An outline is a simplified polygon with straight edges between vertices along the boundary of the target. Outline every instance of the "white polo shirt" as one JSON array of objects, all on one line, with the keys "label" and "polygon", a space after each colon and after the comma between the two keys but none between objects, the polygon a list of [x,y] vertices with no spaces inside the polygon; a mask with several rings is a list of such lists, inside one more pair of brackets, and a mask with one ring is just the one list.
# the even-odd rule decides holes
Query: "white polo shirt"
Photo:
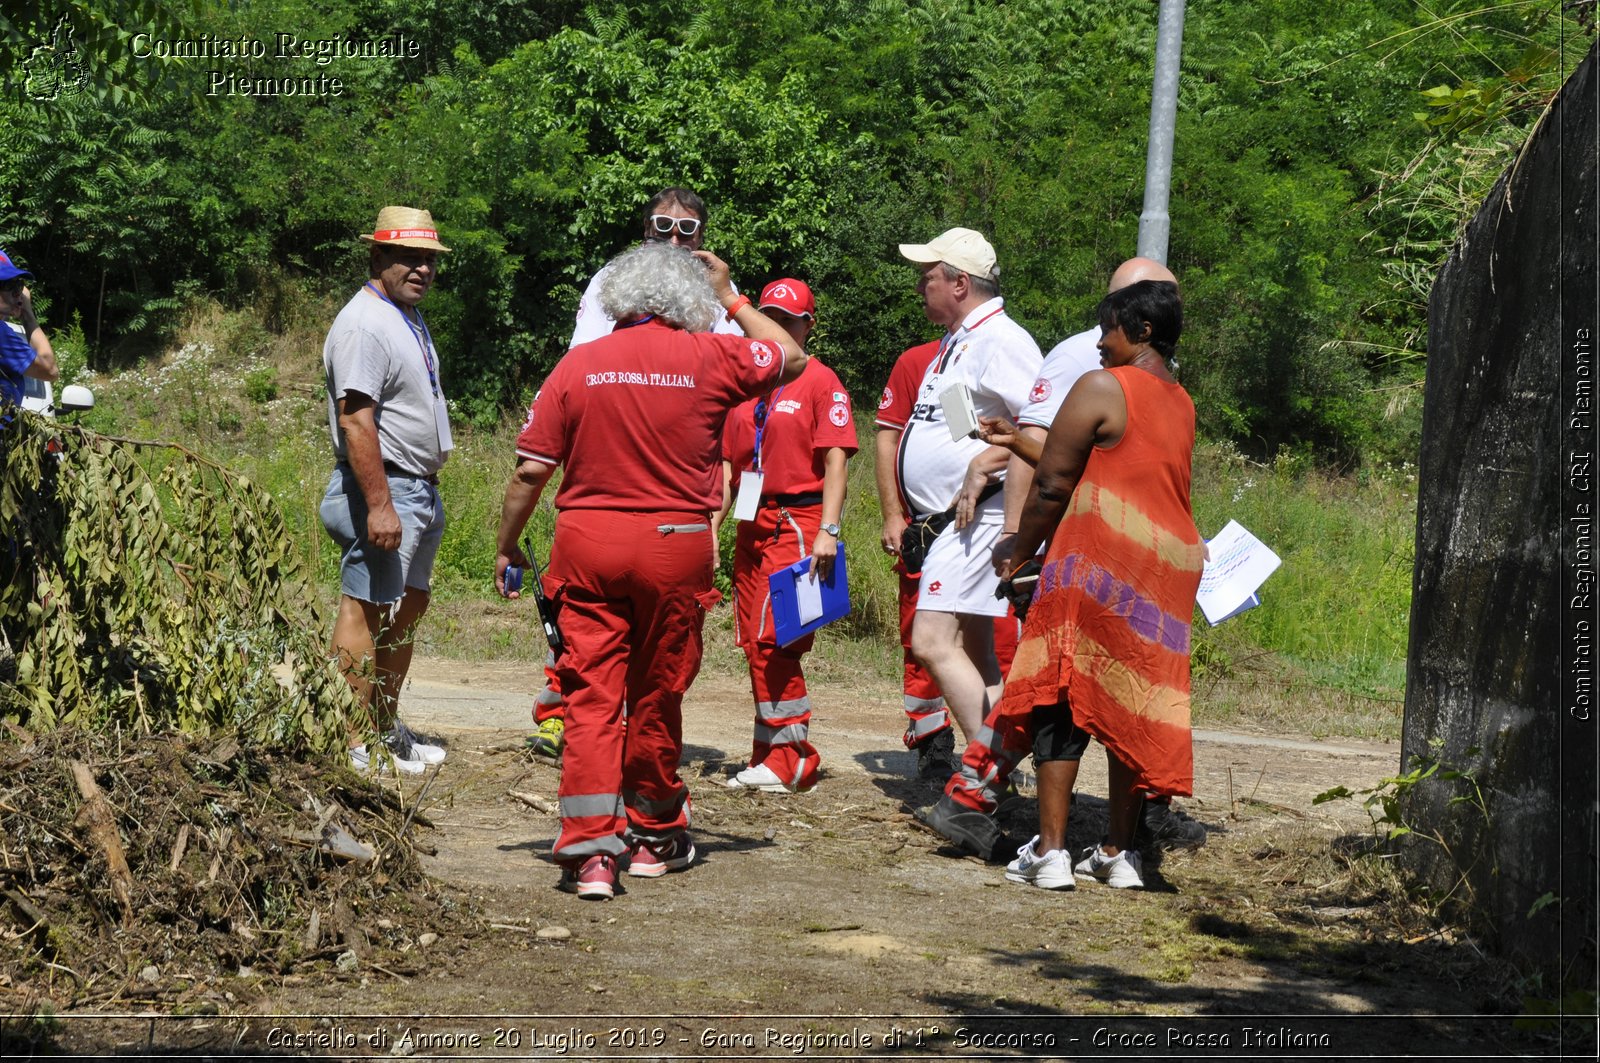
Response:
[{"label": "white polo shirt", "polygon": [[[576,316],[575,330],[569,343],[569,349],[609,334],[615,329],[615,322],[603,309],[600,299],[601,286],[609,267],[602,267],[591,280],[581,299]],[[710,332],[738,336],[744,336],[742,328],[728,318],[726,313],[720,312],[716,315]]]},{"label": "white polo shirt", "polygon": [[[1016,420],[1039,373],[1043,357],[1034,339],[1004,312],[1002,298],[996,297],[973,309],[941,345],[941,349],[925,371],[912,413],[901,437],[896,459],[899,482],[908,505],[918,515],[948,510],[962,486],[970,461],[989,447],[979,438],[952,440],[939,396],[956,381],[967,384],[978,415]],[[979,521],[1003,520],[1003,496],[999,491],[979,508]]]},{"label": "white polo shirt", "polygon": [[1071,336],[1057,344],[1047,355],[1017,421],[1018,426],[1034,426],[1049,430],[1072,387],[1082,375],[1101,366],[1097,344],[1101,330],[1094,328]]}]

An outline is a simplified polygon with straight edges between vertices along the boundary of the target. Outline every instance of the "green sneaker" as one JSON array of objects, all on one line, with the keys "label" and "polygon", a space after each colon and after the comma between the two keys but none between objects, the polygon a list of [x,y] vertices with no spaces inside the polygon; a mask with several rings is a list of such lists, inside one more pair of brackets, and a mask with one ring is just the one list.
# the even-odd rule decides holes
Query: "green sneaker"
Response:
[{"label": "green sneaker", "polygon": [[534,755],[554,759],[559,757],[564,743],[564,720],[560,718],[550,718],[540,723],[537,730],[525,739],[524,748]]}]

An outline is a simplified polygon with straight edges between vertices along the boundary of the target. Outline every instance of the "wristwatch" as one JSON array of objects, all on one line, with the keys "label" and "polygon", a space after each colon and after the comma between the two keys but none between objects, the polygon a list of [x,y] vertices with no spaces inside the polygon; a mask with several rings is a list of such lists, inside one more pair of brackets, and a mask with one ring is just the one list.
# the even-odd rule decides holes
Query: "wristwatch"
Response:
[{"label": "wristwatch", "polygon": [[820,530],[827,533],[837,540],[842,540],[841,532],[842,530],[840,525],[836,523],[824,523],[820,525]]}]

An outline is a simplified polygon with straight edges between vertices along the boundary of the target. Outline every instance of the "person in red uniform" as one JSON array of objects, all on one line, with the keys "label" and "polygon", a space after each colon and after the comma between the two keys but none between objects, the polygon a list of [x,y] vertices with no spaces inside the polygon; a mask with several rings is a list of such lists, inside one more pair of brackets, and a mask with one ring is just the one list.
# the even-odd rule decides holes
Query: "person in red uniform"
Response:
[{"label": "person in red uniform", "polygon": [[[688,188],[673,185],[655,193],[642,210],[642,242],[667,242],[692,251],[702,248],[707,233],[708,209],[701,197]],[[553,656],[547,656],[545,667],[546,685],[535,698],[533,709],[534,732],[525,739],[524,748],[534,755],[558,760],[562,749],[565,719],[561,690]],[[605,313],[599,295],[604,277],[603,268],[589,283],[580,301],[569,349],[607,334],[613,330],[616,322]],[[713,323],[712,331],[737,335],[743,334],[736,322],[722,315]]]},{"label": "person in red uniform", "polygon": [[[810,702],[800,661],[815,640],[809,635],[783,646],[776,644],[768,583],[770,575],[810,556],[817,578],[827,578],[838,553],[849,456],[858,449],[849,396],[834,371],[813,358],[801,376],[736,409],[728,419],[723,438],[724,497],[722,514],[750,512],[738,525],[733,572],[737,640],[747,656],[755,705],[754,740],[747,766],[729,780],[728,786],[775,792],[805,792],[817,784],[821,759],[809,740]],[[765,286],[758,307],[803,347],[815,324],[815,301],[808,285],[787,277]]]},{"label": "person in red uniform", "polygon": [[[679,774],[682,746],[681,700],[701,665],[703,612],[715,602],[709,516],[720,507],[720,436],[731,408],[801,374],[808,359],[802,346],[730,288],[727,265],[713,255],[650,242],[614,258],[600,298],[619,327],[607,336],[571,349],[546,379],[517,442],[518,463],[503,500],[494,573],[498,590],[505,594],[505,568],[527,564],[516,540],[557,465],[565,470],[555,501],[558,516],[545,590],[557,605],[565,650],[556,664],[568,712],[554,859],[563,867],[562,888],[589,900],[613,897],[623,860],[634,877],[655,877],[692,864],[689,793]],[[709,333],[720,303],[745,331],[744,338]]]},{"label": "person in red uniform", "polygon": [[[916,608],[920,573],[908,573],[899,557],[901,537],[911,518],[901,495],[896,463],[900,439],[910,418],[926,369],[937,355],[940,341],[931,341],[906,350],[896,361],[881,395],[876,419],[875,472],[883,521],[881,544],[885,552],[897,558],[894,566],[899,578],[900,635],[903,653],[903,706],[908,720],[902,741],[918,754],[918,777],[942,786],[956,768],[954,754],[954,735],[941,690],[911,651],[911,626]],[[1008,671],[1018,640],[1018,624],[1013,613],[994,619],[995,650],[1002,676]]]}]

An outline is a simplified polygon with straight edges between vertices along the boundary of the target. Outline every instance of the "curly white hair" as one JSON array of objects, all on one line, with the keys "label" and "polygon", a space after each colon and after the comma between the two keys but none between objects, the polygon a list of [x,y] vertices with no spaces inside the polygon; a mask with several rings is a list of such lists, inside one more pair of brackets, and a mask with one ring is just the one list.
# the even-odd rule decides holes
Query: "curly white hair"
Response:
[{"label": "curly white hair", "polygon": [[712,288],[705,266],[687,251],[664,242],[646,242],[617,256],[608,264],[600,293],[601,306],[610,317],[619,322],[643,314],[653,314],[690,332],[709,331],[721,308]]}]

